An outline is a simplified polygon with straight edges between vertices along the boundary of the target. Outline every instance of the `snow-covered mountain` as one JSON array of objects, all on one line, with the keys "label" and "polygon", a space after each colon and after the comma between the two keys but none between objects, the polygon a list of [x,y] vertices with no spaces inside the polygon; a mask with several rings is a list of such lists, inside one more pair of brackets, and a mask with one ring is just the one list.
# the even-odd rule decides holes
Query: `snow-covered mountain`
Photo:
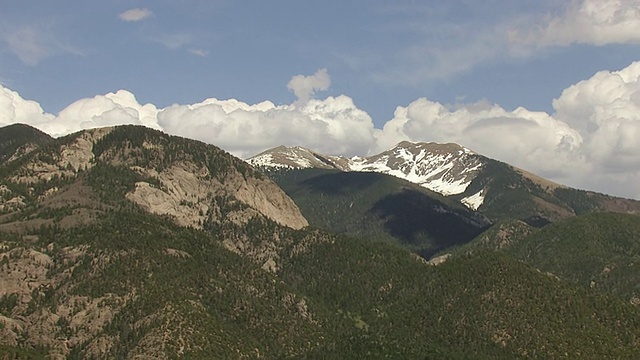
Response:
[{"label": "snow-covered mountain", "polygon": [[336,169],[344,171],[351,171],[349,164],[350,160],[344,157],[332,156],[323,155],[306,148],[298,146],[294,147],[278,146],[247,159],[247,162],[256,167],[278,168],[301,169],[309,168]]},{"label": "snow-covered mountain", "polygon": [[420,185],[444,195],[454,195],[463,193],[483,165],[482,158],[470,150],[456,144],[420,143],[414,143],[403,141],[391,149],[374,156],[364,158],[356,157],[350,159],[349,166],[350,171],[370,171],[384,173],[398,177]]},{"label": "snow-covered mountain", "polygon": [[460,202],[470,209],[480,210],[492,219],[510,218],[529,219],[542,223],[594,211],[605,211],[629,213],[640,213],[640,202],[566,187],[530,173],[526,171],[476,153],[458,144],[418,143],[403,141],[391,149],[374,156],[349,158],[323,155],[303,147],[288,147],[282,146],[266,151],[246,160],[252,165],[261,167],[295,169],[315,168],[344,171],[375,172],[391,175],[414,183]]},{"label": "snow-covered mountain", "polygon": [[[466,148],[453,143],[445,144],[426,142],[415,143],[403,141],[390,150],[368,157],[356,157],[350,158],[322,155],[302,147],[289,147],[281,146],[266,151],[246,160],[254,166],[297,169],[314,168],[334,169],[345,171],[378,172],[391,175],[417,184],[446,196],[462,194],[478,174],[485,162],[483,157]],[[476,209],[483,203],[483,190],[460,200],[471,209]]]}]

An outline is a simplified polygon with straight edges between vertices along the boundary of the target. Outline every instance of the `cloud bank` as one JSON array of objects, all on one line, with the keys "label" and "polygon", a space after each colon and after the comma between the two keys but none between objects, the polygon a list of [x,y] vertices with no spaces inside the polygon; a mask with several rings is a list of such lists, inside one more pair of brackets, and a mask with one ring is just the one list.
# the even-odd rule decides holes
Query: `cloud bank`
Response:
[{"label": "cloud bank", "polygon": [[355,105],[352,99],[344,95],[322,99],[312,99],[313,92],[328,88],[331,80],[325,68],[310,76],[299,75],[292,78],[288,86],[299,98],[291,105],[276,105],[268,101],[251,105],[234,99],[225,100],[207,99],[197,104],[175,105],[160,109],[152,104],[140,104],[132,93],[124,90],[79,100],[68,106],[56,116],[45,113],[38,103],[23,99],[15,92],[0,86],[0,126],[18,122],[30,124],[54,136],[58,136],[88,128],[126,124],[144,125],[170,133],[214,144],[240,157],[247,157],[277,145],[300,145],[331,155],[366,155],[385,150],[402,140],[448,142],[457,142],[489,157],[504,161],[567,185],[640,199],[640,61],[618,71],[601,71],[590,78],[568,87],[553,103],[554,113],[534,112],[521,107],[511,111],[486,101],[448,106],[421,97],[406,106],[398,106],[393,117],[380,129],[376,129],[370,116]]}]

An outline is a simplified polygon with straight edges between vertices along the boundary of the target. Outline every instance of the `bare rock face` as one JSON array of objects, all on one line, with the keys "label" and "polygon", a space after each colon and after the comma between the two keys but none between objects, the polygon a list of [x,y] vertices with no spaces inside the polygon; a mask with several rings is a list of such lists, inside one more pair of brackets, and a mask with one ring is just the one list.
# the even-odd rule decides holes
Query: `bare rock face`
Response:
[{"label": "bare rock face", "polygon": [[308,222],[302,215],[298,207],[276,184],[269,180],[253,178],[245,179],[236,177],[235,181],[229,181],[229,186],[235,187],[235,196],[241,201],[253,208],[257,210],[262,214],[280,224],[295,229],[299,229],[308,226]]},{"label": "bare rock face", "polygon": [[[179,163],[160,172],[150,169],[138,167],[132,167],[136,171],[159,180],[161,186],[158,188],[146,182],[138,182],[135,189],[127,195],[127,199],[136,203],[154,214],[169,215],[173,217],[179,225],[201,228],[207,218],[214,196],[218,194],[229,194],[266,217],[282,225],[297,229],[305,227],[308,223],[292,200],[272,181],[250,177],[246,180],[241,174],[234,172],[227,176],[223,184],[210,176],[206,168],[198,167],[191,163]],[[248,216],[239,216],[236,222],[244,222]]]},{"label": "bare rock face", "polygon": [[139,167],[132,167],[132,169],[142,174],[158,179],[161,185],[160,189],[146,182],[137,182],[134,190],[126,195],[127,199],[141,206],[151,213],[172,216],[179,225],[201,228],[205,220],[214,190],[220,188],[220,184],[213,180],[205,181],[205,174],[189,164],[177,164],[158,173],[156,170]]}]

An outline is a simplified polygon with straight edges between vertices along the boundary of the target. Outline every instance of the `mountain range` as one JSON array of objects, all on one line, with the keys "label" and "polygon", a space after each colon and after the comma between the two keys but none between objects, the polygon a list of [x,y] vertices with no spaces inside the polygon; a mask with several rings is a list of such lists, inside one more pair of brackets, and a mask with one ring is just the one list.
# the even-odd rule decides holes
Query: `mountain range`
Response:
[{"label": "mountain range", "polygon": [[391,175],[418,185],[459,202],[474,211],[480,211],[492,219],[510,218],[529,219],[546,223],[576,215],[596,211],[607,211],[629,213],[640,213],[640,201],[619,198],[593,192],[574,189],[558,184],[526,171],[502,162],[485,157],[457,144],[417,143],[402,141],[391,149],[372,156],[347,158],[323,155],[302,147],[289,147],[281,146],[265,151],[246,160],[252,165],[264,169],[296,170],[312,168],[337,170],[347,172],[373,172]]},{"label": "mountain range", "polygon": [[569,188],[510,165],[488,158],[456,144],[414,143],[403,141],[390,150],[372,156],[348,158],[324,155],[305,148],[279,146],[249,158],[247,162],[260,169],[274,180],[297,204],[311,225],[342,234],[398,244],[428,259],[449,248],[464,245],[489,228],[491,224],[510,219],[519,220],[535,227],[541,227],[559,220],[596,212],[610,212],[630,214],[640,213],[640,201],[613,197],[603,194]]},{"label": "mountain range", "polygon": [[[598,210],[636,211],[637,202],[562,187],[548,188],[543,180],[455,145],[398,144],[406,150],[393,149],[376,159],[345,159],[318,155],[326,166],[301,169],[279,166],[265,171],[208,144],[133,125],[87,130],[56,139],[23,124],[0,129],[0,358],[199,358],[561,358],[633,358],[640,350],[640,309],[634,277],[640,243],[640,216],[630,214],[602,213]],[[416,174],[424,183],[417,183],[371,170],[383,163],[397,172]],[[475,210],[461,200],[484,190],[483,203]],[[436,192],[422,185],[439,183],[439,190],[467,186],[460,194]],[[428,157],[435,162],[446,158],[438,166],[416,161]],[[444,261],[426,261],[439,253]],[[361,166],[337,168],[339,163]]]}]

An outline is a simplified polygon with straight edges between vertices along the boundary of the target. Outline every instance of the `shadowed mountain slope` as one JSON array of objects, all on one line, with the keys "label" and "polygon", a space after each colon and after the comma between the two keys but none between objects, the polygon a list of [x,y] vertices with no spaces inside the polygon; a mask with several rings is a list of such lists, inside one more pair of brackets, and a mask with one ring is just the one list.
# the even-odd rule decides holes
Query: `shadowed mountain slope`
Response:
[{"label": "shadowed mountain slope", "polygon": [[399,244],[426,257],[454,245],[464,244],[482,232],[490,223],[486,218],[467,209],[454,201],[414,184],[392,176],[371,172],[340,172],[329,170],[312,169],[296,170],[279,169],[267,172],[287,193],[296,202],[311,225],[327,229],[331,231],[373,240],[377,240]]}]

